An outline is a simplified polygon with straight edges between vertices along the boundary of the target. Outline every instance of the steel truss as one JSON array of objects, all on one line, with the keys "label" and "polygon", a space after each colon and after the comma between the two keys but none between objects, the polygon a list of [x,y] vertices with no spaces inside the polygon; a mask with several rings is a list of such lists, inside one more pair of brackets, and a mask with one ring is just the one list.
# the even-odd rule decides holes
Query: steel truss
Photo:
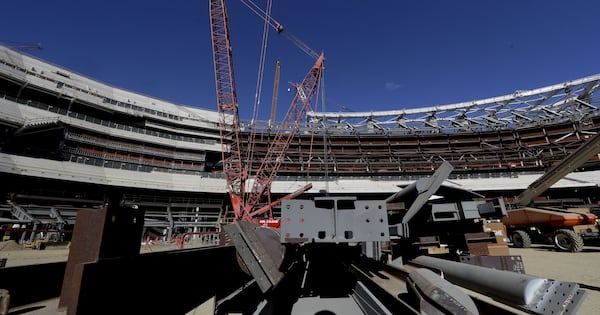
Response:
[{"label": "steel truss", "polygon": [[327,127],[329,133],[372,133],[395,134],[450,133],[487,131],[519,128],[566,121],[584,121],[588,118],[599,114],[600,96],[597,92],[600,88],[600,74],[532,90],[518,90],[509,95],[454,104],[430,107],[371,112],[307,112],[307,121],[314,129],[315,124]]}]

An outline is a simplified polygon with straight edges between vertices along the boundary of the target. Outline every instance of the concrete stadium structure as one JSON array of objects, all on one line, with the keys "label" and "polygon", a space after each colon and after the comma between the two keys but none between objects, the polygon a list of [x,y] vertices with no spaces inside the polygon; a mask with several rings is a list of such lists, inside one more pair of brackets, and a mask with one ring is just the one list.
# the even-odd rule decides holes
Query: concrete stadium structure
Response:
[{"label": "concrete stadium structure", "polygon": [[[225,190],[226,184],[219,168],[221,157],[217,109],[203,109],[176,104],[111,86],[4,46],[0,46],[0,172],[2,176],[0,225],[24,224],[40,230],[44,226],[72,226],[78,209],[100,206],[108,193],[123,193],[126,201],[146,208],[146,226],[151,233],[214,230],[228,208]],[[420,177],[430,175],[444,160],[451,163],[455,170],[447,183],[492,196],[515,196],[547,169],[576,149],[600,130],[600,74],[554,85],[493,98],[449,105],[381,112],[309,113],[289,149],[272,188],[273,195],[289,194],[310,182],[314,186],[305,196],[313,196],[326,191],[331,194],[350,194],[365,198],[384,198]],[[600,179],[600,159],[597,155],[577,170],[557,183],[545,195],[545,199],[597,204]],[[258,131],[253,165],[257,166],[274,135],[266,122],[258,122],[254,127]],[[249,122],[242,122],[247,131]]]}]

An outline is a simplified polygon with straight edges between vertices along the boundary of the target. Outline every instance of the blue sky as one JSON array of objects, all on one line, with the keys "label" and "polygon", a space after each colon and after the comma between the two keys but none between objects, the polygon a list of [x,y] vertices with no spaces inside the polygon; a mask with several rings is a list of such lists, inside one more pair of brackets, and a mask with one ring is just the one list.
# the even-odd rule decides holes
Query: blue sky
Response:
[{"label": "blue sky", "polygon": [[[399,109],[440,105],[510,94],[516,90],[532,89],[600,73],[598,31],[600,27],[600,2],[577,0],[438,1],[273,0],[272,16],[315,51],[326,53],[325,96],[327,111],[366,111]],[[41,43],[43,50],[31,50],[26,53],[114,86],[184,105],[216,110],[215,91],[208,10],[208,1],[192,0],[153,1],[149,0],[60,0],[48,1],[20,0],[3,2],[0,23],[0,41],[32,44]],[[229,0],[228,4],[235,73],[242,118],[250,118],[254,98],[262,33],[262,21],[238,0]],[[290,104],[292,94],[287,92],[288,82],[300,82],[313,63],[312,59],[284,37],[271,30],[261,101],[260,117],[269,117],[276,58],[282,61],[278,111],[280,117]],[[265,6],[266,0],[256,0],[257,5]]]}]

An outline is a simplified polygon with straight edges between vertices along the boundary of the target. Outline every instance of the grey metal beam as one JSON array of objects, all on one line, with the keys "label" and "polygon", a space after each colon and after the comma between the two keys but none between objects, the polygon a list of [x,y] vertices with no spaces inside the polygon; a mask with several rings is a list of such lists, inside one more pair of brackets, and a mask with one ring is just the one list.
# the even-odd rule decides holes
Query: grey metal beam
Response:
[{"label": "grey metal beam", "polygon": [[411,205],[409,209],[402,219],[402,223],[408,223],[421,209],[433,194],[438,190],[442,183],[446,180],[453,169],[452,165],[445,160],[440,167],[436,170],[432,176],[428,178],[424,178],[417,180],[416,184],[416,188],[418,192],[418,195],[414,202]]},{"label": "grey metal beam", "polygon": [[594,155],[600,153],[600,133],[595,135],[585,143],[579,146],[578,149],[566,156],[560,163],[556,164],[552,167],[543,175],[530,184],[515,200],[514,204],[521,206],[529,205],[533,200],[561,179],[590,159]]},{"label": "grey metal beam", "polygon": [[231,224],[224,226],[225,231],[229,234],[235,246],[237,251],[243,262],[256,281],[262,292],[265,293],[278,283],[283,277],[283,273],[279,271],[279,267],[283,258],[282,254],[283,248],[280,252],[272,247],[276,246],[281,246],[278,239],[271,238],[262,232],[267,228],[248,222],[238,220]]}]

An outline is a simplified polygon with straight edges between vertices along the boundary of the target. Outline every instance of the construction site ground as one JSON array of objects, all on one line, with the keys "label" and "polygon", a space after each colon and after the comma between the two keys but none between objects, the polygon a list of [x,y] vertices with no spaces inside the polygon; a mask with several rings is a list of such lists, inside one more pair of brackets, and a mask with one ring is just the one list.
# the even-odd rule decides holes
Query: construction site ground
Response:
[{"label": "construction site ground", "polygon": [[[585,246],[581,252],[575,253],[559,252],[555,251],[553,246],[543,245],[533,245],[533,248],[510,248],[510,255],[516,255],[521,256],[527,274],[540,277],[577,283],[587,292],[587,296],[577,314],[600,314],[600,246]],[[6,258],[6,268],[22,265],[66,261],[68,257],[69,250],[67,245],[57,246],[49,246],[43,250],[24,248],[13,241],[0,242],[0,259]],[[56,310],[58,299],[44,302],[47,306],[41,308],[33,307],[31,313],[20,309],[11,309],[8,313],[19,314],[41,315],[64,314]],[[174,244],[144,244],[141,249],[142,253],[170,250],[178,250],[178,246]],[[187,244],[185,248],[194,247]]]}]

